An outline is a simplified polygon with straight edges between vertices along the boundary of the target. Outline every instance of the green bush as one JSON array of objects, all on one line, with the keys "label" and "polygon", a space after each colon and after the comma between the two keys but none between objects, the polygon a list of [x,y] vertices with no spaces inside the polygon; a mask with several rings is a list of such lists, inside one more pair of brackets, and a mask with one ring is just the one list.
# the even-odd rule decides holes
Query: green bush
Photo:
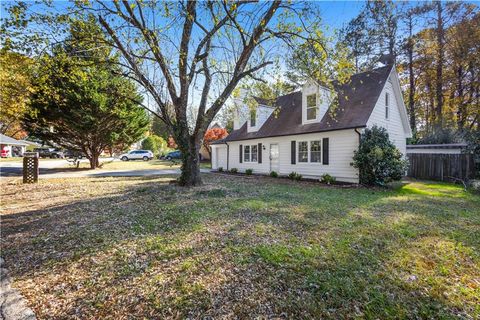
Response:
[{"label": "green bush", "polygon": [[253,173],[253,169],[246,169],[245,172],[246,175],[252,175]]},{"label": "green bush", "polygon": [[375,126],[370,129],[368,127],[361,136],[359,149],[354,152],[353,162],[351,165],[359,170],[360,183],[367,185],[384,185],[392,181],[400,180],[406,171],[408,163],[403,158],[401,153],[389,139],[386,129]]},{"label": "green bush", "polygon": [[291,180],[296,180],[298,181],[302,179],[302,175],[299,174],[295,172],[291,172],[288,176]]},{"label": "green bush", "polygon": [[323,183],[330,184],[335,183],[336,179],[336,178],[328,174],[323,174],[321,177],[320,181]]},{"label": "green bush", "polygon": [[238,171],[238,169],[236,168],[231,168],[230,171],[232,173],[237,173]]},{"label": "green bush", "polygon": [[225,171],[224,170],[223,167],[218,167],[218,171],[221,172]]},{"label": "green bush", "polygon": [[276,178],[278,177],[278,173],[275,171],[271,171],[270,174],[271,177]]},{"label": "green bush", "polygon": [[142,141],[142,149],[147,150],[151,150],[156,157],[160,156],[167,148],[167,143],[163,138],[156,135],[151,135],[147,137]]},{"label": "green bush", "polygon": [[475,171],[475,176],[476,178],[480,178],[480,131],[478,130],[469,130],[471,131],[466,131],[463,136],[464,136],[464,139],[467,143],[467,147],[465,151],[464,149],[464,152],[472,154],[474,159]]}]

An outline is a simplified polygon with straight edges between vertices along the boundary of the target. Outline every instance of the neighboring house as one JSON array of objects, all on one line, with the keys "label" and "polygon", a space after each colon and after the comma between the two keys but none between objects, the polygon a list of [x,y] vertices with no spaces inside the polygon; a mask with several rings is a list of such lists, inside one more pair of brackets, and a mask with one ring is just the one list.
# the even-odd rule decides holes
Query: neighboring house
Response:
[{"label": "neighboring house", "polygon": [[26,145],[26,151],[32,151],[36,148],[38,148],[42,147],[42,144],[32,141],[24,140],[20,140],[20,141],[25,143]]},{"label": "neighboring house", "polygon": [[[204,145],[202,144],[201,148],[200,149],[200,154],[201,160],[210,160],[210,154]],[[208,128],[210,129],[217,128],[221,128],[221,126],[217,123],[215,123]]]},{"label": "neighboring house", "polygon": [[26,142],[22,141],[0,134],[0,147],[1,157],[3,157],[22,156],[25,151],[28,144]]},{"label": "neighboring house", "polygon": [[248,113],[248,107],[240,99],[236,99],[237,109],[233,132],[226,138],[212,144],[212,169],[222,167],[225,171],[235,167],[241,172],[251,168],[256,173],[268,173],[274,170],[281,175],[287,175],[292,172],[297,172],[307,178],[317,178],[326,173],[336,177],[337,181],[358,182],[358,170],[351,166],[352,158],[359,145],[360,134],[364,128],[376,125],[387,129],[391,140],[405,156],[406,152],[406,138],[412,137],[397,72],[392,64],[374,70],[353,75],[348,83],[336,86],[334,93],[325,87],[311,82],[304,85],[301,91],[279,97],[273,107],[263,100],[257,100],[258,104],[256,111]]}]

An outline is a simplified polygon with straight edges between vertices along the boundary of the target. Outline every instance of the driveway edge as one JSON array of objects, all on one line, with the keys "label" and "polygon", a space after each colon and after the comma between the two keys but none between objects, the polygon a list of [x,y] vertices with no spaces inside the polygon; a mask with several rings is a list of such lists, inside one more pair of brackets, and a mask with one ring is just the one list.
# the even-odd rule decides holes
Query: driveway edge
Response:
[{"label": "driveway edge", "polygon": [[9,275],[7,270],[4,265],[5,264],[4,259],[0,257],[0,271],[1,285],[0,290],[0,320],[35,320],[36,318],[34,313],[27,305],[24,297],[20,293],[17,289],[11,287],[11,279]]}]

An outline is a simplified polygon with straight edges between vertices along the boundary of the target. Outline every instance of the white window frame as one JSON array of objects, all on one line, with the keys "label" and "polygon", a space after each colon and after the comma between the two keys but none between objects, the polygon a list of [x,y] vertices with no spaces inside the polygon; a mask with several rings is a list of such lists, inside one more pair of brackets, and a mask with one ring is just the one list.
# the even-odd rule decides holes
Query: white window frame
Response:
[{"label": "white window frame", "polygon": [[[313,140],[309,141],[309,161],[312,163],[322,163],[322,140],[320,139],[318,140]],[[314,142],[318,142],[319,144],[319,150],[313,152],[318,152],[319,154],[318,161],[312,161],[312,149],[311,151],[312,143]]]},{"label": "white window frame", "polygon": [[[318,115],[318,100],[317,93],[311,93],[313,94],[308,94],[306,97],[305,116],[306,121],[314,121],[317,119]],[[309,106],[308,103],[309,97],[312,97],[310,96],[315,96],[315,105],[313,106]],[[308,113],[309,109],[315,109],[315,117],[310,119],[309,120]]]},{"label": "white window frame", "polygon": [[[243,148],[243,162],[248,163],[258,163],[258,145],[256,144],[252,145],[244,145]],[[254,146],[257,151],[256,152],[256,157],[255,161],[253,160],[252,153]],[[249,150],[248,154],[248,158],[246,157],[247,153],[246,152],[245,153],[247,146]]]},{"label": "white window frame", "polygon": [[[250,127],[256,127],[257,117],[257,111],[255,108],[254,110],[250,110]],[[252,123],[252,118],[254,119],[253,124]],[[253,116],[255,117],[252,117]]]},{"label": "white window frame", "polygon": [[[309,141],[298,141],[297,144],[297,159],[298,163],[308,163],[309,161]],[[300,157],[300,144],[303,144],[301,143],[306,143],[307,145],[307,151],[306,149],[307,155],[307,161],[302,161]],[[302,151],[302,153],[304,152],[306,151]]]},{"label": "white window frame", "polygon": [[[250,162],[250,145],[244,145],[243,148],[243,161],[246,162]],[[248,147],[248,153],[246,151]],[[248,154],[248,158],[247,155],[247,153]]]},{"label": "white window frame", "polygon": [[[250,162],[258,163],[258,145],[251,145],[250,148]],[[253,159],[254,157],[255,154],[255,160]],[[255,147],[255,152],[253,151],[254,149]]]},{"label": "white window frame", "polygon": [[[317,138],[319,139],[315,139],[298,141],[296,151],[297,163],[302,164],[308,163],[309,164],[323,164],[322,158],[323,156],[322,142],[322,138]],[[319,152],[319,161],[312,162],[311,157],[311,146],[312,142],[319,142],[320,149]],[[303,143],[307,143],[307,161],[300,161],[300,144]]]},{"label": "white window frame", "polygon": [[390,99],[389,92],[385,92],[385,119],[389,120],[389,114],[390,116],[389,111],[390,111],[389,109],[389,105]]}]

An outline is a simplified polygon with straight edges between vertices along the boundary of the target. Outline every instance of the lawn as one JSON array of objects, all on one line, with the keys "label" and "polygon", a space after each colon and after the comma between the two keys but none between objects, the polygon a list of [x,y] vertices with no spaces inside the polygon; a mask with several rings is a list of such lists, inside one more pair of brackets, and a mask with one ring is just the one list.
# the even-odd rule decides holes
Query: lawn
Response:
[{"label": "lawn", "polygon": [[23,158],[21,157],[8,157],[4,158],[0,158],[0,163],[3,162],[22,162],[23,160]]},{"label": "lawn", "polygon": [[[102,162],[101,169],[110,170],[146,170],[153,169],[157,170],[166,169],[176,169],[180,168],[181,163],[178,161],[154,160],[146,161],[141,160],[121,161],[115,160],[117,161],[106,161]],[[88,160],[82,160],[80,164],[79,168],[83,169],[90,168]],[[209,168],[211,167],[209,162],[203,162],[200,164],[201,168]],[[72,164],[68,164],[66,167],[72,168],[74,166]]]},{"label": "lawn", "polygon": [[170,183],[170,177],[134,178],[107,178],[42,180],[38,185],[23,185],[16,179],[2,179],[2,253],[19,289],[40,319],[63,318],[113,319],[176,318],[365,318],[369,319],[402,318],[480,318],[480,197],[463,191],[460,187],[451,184],[409,182],[387,190],[322,186],[318,184],[280,179],[209,174],[204,176],[205,186],[186,190]]}]

